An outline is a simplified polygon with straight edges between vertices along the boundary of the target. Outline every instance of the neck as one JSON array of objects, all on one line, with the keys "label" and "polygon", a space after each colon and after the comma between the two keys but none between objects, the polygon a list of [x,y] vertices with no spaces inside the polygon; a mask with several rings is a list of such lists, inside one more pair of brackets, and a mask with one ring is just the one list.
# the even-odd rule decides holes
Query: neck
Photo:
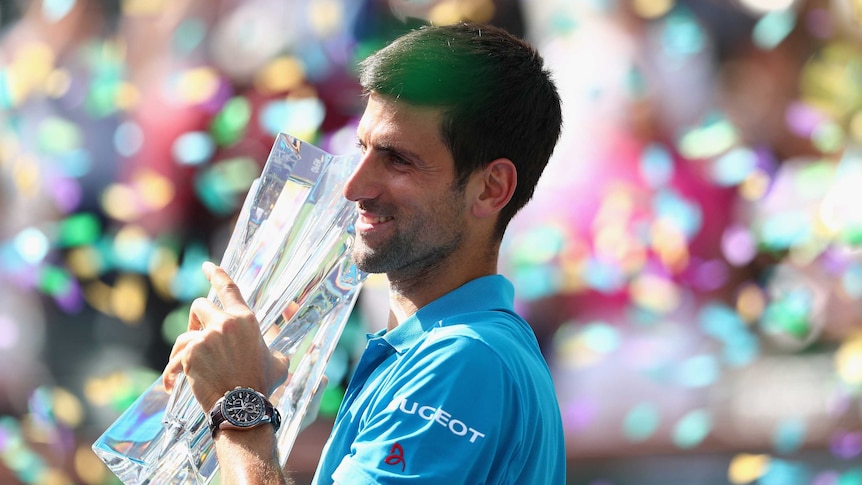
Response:
[{"label": "neck", "polygon": [[387,329],[391,330],[429,303],[475,279],[497,273],[497,260],[498,252],[497,247],[491,247],[486,254],[478,257],[474,254],[472,259],[450,257],[430,267],[422,268],[409,273],[403,272],[393,272],[386,274],[389,280],[390,296],[390,313]]}]

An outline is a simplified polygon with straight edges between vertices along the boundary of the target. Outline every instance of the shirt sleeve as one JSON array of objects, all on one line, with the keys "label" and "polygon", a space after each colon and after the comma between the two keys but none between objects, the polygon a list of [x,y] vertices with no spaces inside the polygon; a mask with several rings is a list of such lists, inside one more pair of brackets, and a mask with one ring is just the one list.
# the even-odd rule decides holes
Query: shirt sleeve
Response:
[{"label": "shirt sleeve", "polygon": [[502,427],[503,420],[519,420],[512,381],[500,356],[484,342],[468,336],[456,335],[433,339],[422,344],[416,355],[405,361],[387,384],[387,389],[396,389],[394,393],[382,392],[372,411],[366,414],[350,452],[341,462],[332,477],[339,485],[400,483],[408,480],[412,484],[444,484],[491,483],[488,476],[504,474],[512,451],[505,444],[518,441],[500,434],[505,431],[512,433],[512,423]]}]

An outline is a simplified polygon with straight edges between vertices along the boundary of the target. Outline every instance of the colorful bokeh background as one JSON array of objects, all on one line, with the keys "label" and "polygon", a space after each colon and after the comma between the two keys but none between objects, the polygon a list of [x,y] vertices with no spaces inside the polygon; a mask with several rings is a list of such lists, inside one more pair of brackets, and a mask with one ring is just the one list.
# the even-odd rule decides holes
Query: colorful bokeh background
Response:
[{"label": "colorful bokeh background", "polygon": [[[175,337],[185,328],[189,303],[209,289],[199,270],[202,261],[219,260],[243,197],[262,166],[276,133],[287,132],[334,152],[353,151],[355,126],[364,104],[355,77],[355,63],[411,26],[473,20],[497,24],[533,42],[546,57],[564,101],[565,131],[533,201],[513,222],[502,247],[501,270],[516,283],[519,308],[533,325],[555,379],[566,428],[570,483],[583,485],[666,484],[862,485],[862,1],[845,0],[0,0],[0,484],[117,484],[89,446],[159,374]],[[370,279],[333,359],[319,420],[301,435],[288,463],[299,483],[308,482],[367,331],[381,328],[386,314],[385,281]]]}]

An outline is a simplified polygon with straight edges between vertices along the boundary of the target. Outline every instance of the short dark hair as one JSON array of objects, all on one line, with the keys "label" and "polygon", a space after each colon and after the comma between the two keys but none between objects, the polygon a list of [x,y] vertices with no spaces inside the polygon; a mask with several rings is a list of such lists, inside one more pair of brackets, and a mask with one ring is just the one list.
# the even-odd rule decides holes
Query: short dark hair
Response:
[{"label": "short dark hair", "polygon": [[445,26],[425,26],[407,33],[360,63],[360,83],[366,93],[373,92],[417,105],[442,107],[444,111],[440,129],[443,140],[448,146],[455,161],[456,183],[463,187],[471,174],[497,158],[509,158],[517,168],[518,182],[514,195],[498,218],[495,234],[500,239],[511,219],[530,199],[560,135],[562,118],[559,95],[541,56],[530,44],[494,26],[464,23]]}]

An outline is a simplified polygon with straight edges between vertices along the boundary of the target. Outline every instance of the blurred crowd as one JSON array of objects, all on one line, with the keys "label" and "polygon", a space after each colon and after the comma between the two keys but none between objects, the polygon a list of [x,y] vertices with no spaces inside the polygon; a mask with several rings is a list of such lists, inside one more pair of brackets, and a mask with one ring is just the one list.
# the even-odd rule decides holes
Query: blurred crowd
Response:
[{"label": "blurred crowd", "polygon": [[[519,308],[533,325],[554,376],[566,429],[572,484],[683,483],[862,485],[862,109],[862,1],[843,0],[0,0],[0,483],[100,485],[118,482],[89,449],[92,443],[159,375],[175,337],[186,328],[189,303],[209,290],[199,264],[220,259],[240,205],[279,132],[289,133],[334,153],[350,153],[363,101],[355,76],[356,62],[411,27],[468,20],[494,23],[536,44],[554,74],[564,103],[564,133],[533,200],[514,220],[504,241],[500,270],[515,282]],[[318,430],[321,436],[336,410],[365,334],[385,323],[385,284],[371,278],[330,365]],[[644,464],[652,457],[679,465],[659,472]],[[307,454],[312,461],[321,437],[311,436]],[[634,479],[620,471],[640,466]]]}]

